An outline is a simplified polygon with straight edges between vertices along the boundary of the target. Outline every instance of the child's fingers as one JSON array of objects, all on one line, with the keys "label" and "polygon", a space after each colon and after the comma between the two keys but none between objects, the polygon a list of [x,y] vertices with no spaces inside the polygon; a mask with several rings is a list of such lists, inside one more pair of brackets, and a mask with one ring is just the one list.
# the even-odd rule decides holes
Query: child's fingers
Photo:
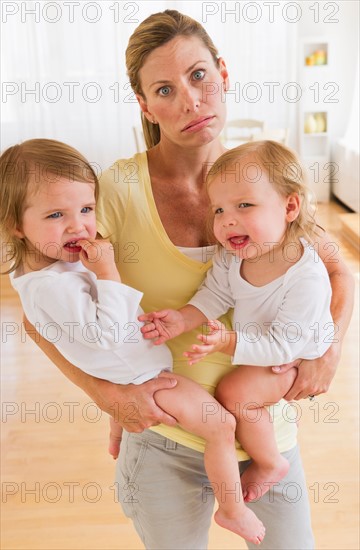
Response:
[{"label": "child's fingers", "polygon": [[216,319],[209,319],[207,323],[208,325],[219,329],[224,328],[225,328],[225,325],[220,321]]},{"label": "child's fingers", "polygon": [[214,345],[219,342],[219,337],[218,333],[214,334],[206,335],[201,334],[197,336],[197,340],[198,339],[206,345]]},{"label": "child's fingers", "polygon": [[78,246],[85,247],[87,245],[91,244],[92,241],[89,239],[81,239],[77,241],[76,241]]},{"label": "child's fingers", "polygon": [[[158,330],[153,326],[152,328],[147,328],[146,332],[145,330],[145,326],[140,329],[142,333],[144,339],[148,339],[153,340],[156,338],[160,339],[161,338]],[[158,339],[155,343],[157,344],[159,341]],[[162,340],[161,343],[163,343]]]},{"label": "child's fingers", "polygon": [[155,346],[156,345],[161,345],[165,343],[168,339],[162,336],[161,335],[158,339],[153,342]]},{"label": "child's fingers", "polygon": [[186,352],[185,351],[184,356],[188,358],[188,362],[190,365],[194,364],[198,362],[208,355],[208,353],[202,353]]},{"label": "child's fingers", "polygon": [[158,310],[160,311],[155,311],[141,314],[138,318],[138,320],[142,321],[146,321],[150,320],[151,321],[155,319],[160,319],[164,317],[168,314],[168,310]]},{"label": "child's fingers", "polygon": [[188,363],[189,365],[193,365],[199,362],[200,362],[203,357],[199,357],[197,358],[190,358],[188,359]]},{"label": "child's fingers", "polygon": [[157,338],[159,337],[159,333],[155,328],[155,330],[147,332],[148,333],[143,333],[143,337],[146,339],[152,339]]},{"label": "child's fingers", "polygon": [[157,345],[163,344],[166,340],[167,339],[161,336],[160,337],[159,331],[158,331],[153,323],[149,323],[140,329],[144,339],[154,340],[156,338],[158,339],[153,342],[156,346]]},{"label": "child's fingers", "polygon": [[85,257],[87,257],[86,250],[86,248],[90,246],[90,242],[87,240],[83,239],[76,241],[77,246],[81,247],[82,249],[80,255],[85,255]]},{"label": "child's fingers", "polygon": [[158,332],[154,323],[152,322],[148,322],[142,326],[140,330],[144,334],[151,332],[155,330]]},{"label": "child's fingers", "polygon": [[194,361],[198,361],[202,359],[208,355],[208,353],[197,353],[193,352],[192,354],[191,352],[187,354],[189,360]]},{"label": "child's fingers", "polygon": [[213,352],[214,350],[214,346],[210,345],[193,345],[189,351],[185,352],[187,354],[204,354],[206,355]]},{"label": "child's fingers", "polygon": [[209,320],[207,324],[211,332],[209,333],[214,333],[226,330],[226,328],[224,324],[217,320]]},{"label": "child's fingers", "polygon": [[154,317],[154,312],[150,312],[148,313],[144,313],[138,316],[138,320],[143,322],[152,321],[153,321]]},{"label": "child's fingers", "polygon": [[169,313],[169,310],[161,310],[153,312],[154,318],[159,319],[166,317]]},{"label": "child's fingers", "polygon": [[77,240],[77,245],[81,247],[82,251],[79,255],[84,255],[85,259],[94,260],[94,259],[98,259],[100,258],[99,254],[101,250],[98,244],[95,240],[92,240],[82,239],[78,241]]},{"label": "child's fingers", "polygon": [[78,242],[80,246],[82,246],[80,243],[88,244],[93,245],[100,248],[113,249],[111,242],[105,239],[97,239],[89,237],[86,238],[78,239],[77,244]]},{"label": "child's fingers", "polygon": [[83,250],[87,250],[91,248],[95,248],[96,250],[98,249],[98,245],[95,240],[87,239],[81,239],[77,241],[76,240],[76,244],[82,248]]},{"label": "child's fingers", "polygon": [[214,350],[214,346],[212,345],[206,344],[204,345],[193,345],[192,347],[192,351],[196,353],[206,353],[206,354],[210,353]]},{"label": "child's fingers", "polygon": [[157,319],[161,319],[165,317],[168,313],[168,310],[159,310],[161,311],[156,311],[145,313],[142,314],[138,316],[138,320],[144,322],[153,322]]}]

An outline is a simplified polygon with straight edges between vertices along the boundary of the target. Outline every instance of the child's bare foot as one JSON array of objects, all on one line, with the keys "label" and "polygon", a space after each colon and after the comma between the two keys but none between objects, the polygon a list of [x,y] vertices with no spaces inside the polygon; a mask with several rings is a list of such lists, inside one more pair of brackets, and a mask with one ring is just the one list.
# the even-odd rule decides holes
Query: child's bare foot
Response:
[{"label": "child's bare foot", "polygon": [[241,476],[241,482],[243,494],[243,498],[245,502],[249,502],[261,498],[272,486],[283,478],[287,474],[290,465],[287,459],[280,455],[280,456],[276,463],[273,467],[264,467],[253,461]]},{"label": "child's bare foot", "polygon": [[215,514],[214,519],[220,526],[229,530],[239,535],[245,539],[255,544],[260,544],[265,536],[265,528],[263,524],[251,510],[244,505],[243,510],[240,516],[234,518],[227,516],[220,507]]}]

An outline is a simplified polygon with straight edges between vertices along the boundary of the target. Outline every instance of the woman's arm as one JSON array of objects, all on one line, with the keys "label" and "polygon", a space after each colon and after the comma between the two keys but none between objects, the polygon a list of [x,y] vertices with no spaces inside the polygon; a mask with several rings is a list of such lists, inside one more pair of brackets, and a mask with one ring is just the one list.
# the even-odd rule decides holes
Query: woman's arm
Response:
[{"label": "woman's arm", "polygon": [[331,312],[333,320],[338,329],[336,336],[338,341],[332,344],[328,351],[319,359],[309,361],[303,360],[299,366],[297,362],[277,367],[273,367],[273,371],[281,374],[293,366],[298,366],[298,375],[293,386],[285,397],[289,400],[305,398],[309,395],[317,395],[327,392],[334,376],[340,359],[342,342],[351,319],[354,300],[354,279],[349,269],[340,255],[337,244],[331,240],[329,235],[325,233],[316,244],[318,253],[327,268],[332,289]]},{"label": "woman's arm", "polygon": [[338,336],[340,347],[350,322],[353,310],[355,282],[352,273],[345,263],[340,254],[338,244],[330,240],[330,236],[325,233],[323,237],[319,242],[319,248],[318,253],[328,271],[332,290],[331,312],[334,322],[338,327]]},{"label": "woman's arm", "polygon": [[128,432],[141,432],[145,429],[157,424],[162,423],[172,426],[176,425],[176,420],[157,406],[154,400],[154,393],[159,390],[173,388],[176,384],[176,380],[169,375],[159,377],[140,385],[118,385],[89,375],[77,368],[66,360],[57,350],[54,345],[39,335],[29,321],[24,317],[25,330],[47,356],[69,380],[82,389],[98,406],[102,410],[110,415]]}]

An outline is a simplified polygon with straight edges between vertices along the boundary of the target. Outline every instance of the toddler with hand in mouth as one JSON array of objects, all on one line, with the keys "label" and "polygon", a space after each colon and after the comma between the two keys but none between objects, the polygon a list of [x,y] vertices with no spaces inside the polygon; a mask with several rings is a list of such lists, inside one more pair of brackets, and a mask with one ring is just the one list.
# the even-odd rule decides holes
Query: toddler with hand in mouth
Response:
[{"label": "toddler with hand in mouth", "polygon": [[[58,351],[75,366],[92,376],[117,384],[142,384],[159,376],[169,377],[177,383],[170,389],[156,391],[155,403],[175,419],[184,429],[205,439],[206,445],[204,457],[205,467],[212,487],[231,488],[230,494],[214,492],[219,504],[215,519],[220,525],[259,545],[265,536],[265,529],[261,521],[244,503],[241,493],[238,464],[235,449],[235,419],[204,388],[192,380],[171,372],[173,364],[171,352],[166,345],[156,346],[141,336],[142,323],[137,319],[144,313],[140,306],[143,293],[122,283],[116,265],[112,243],[97,238],[95,210],[99,183],[93,168],[79,152],[67,145],[53,140],[33,139],[7,149],[0,157],[1,186],[0,229],[9,245],[11,266],[9,270],[13,286],[19,293],[25,314],[44,338],[55,344]],[[122,427],[112,418],[109,452],[116,458],[120,449]],[[204,405],[211,406],[214,412],[204,421]]]}]

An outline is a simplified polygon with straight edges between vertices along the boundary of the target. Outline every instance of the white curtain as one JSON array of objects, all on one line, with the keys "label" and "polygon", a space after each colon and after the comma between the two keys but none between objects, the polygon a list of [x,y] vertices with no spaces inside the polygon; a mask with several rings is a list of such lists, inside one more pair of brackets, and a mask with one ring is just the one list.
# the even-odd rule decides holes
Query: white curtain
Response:
[{"label": "white curtain", "polygon": [[263,2],[249,2],[245,12],[243,2],[140,1],[135,2],[64,0],[49,2],[20,1],[16,2],[3,2],[2,19],[2,149],[17,142],[36,137],[44,137],[62,140],[78,148],[95,164],[104,169],[117,158],[129,156],[136,150],[132,129],[133,125],[139,124],[139,108],[129,88],[124,59],[125,48],[129,37],[139,23],[150,14],[170,8],[185,12],[199,21],[205,26],[228,65],[231,81],[231,87],[226,99],[228,106],[228,118],[256,118],[265,120],[268,126],[289,127],[296,103],[290,103],[283,93],[295,92],[288,84],[293,78],[294,24],[285,21],[283,17],[276,17],[273,23],[269,23],[269,12]]}]

